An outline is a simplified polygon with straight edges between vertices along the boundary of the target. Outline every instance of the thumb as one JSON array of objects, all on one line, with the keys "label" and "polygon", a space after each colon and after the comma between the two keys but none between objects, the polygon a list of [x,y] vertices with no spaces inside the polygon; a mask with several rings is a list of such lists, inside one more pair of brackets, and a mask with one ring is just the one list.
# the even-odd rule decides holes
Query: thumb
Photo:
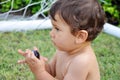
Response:
[{"label": "thumb", "polygon": [[44,60],[46,63],[48,60],[48,58],[41,56],[40,55],[40,59]]},{"label": "thumb", "polygon": [[47,62],[48,60],[48,58],[44,57],[44,61]]}]

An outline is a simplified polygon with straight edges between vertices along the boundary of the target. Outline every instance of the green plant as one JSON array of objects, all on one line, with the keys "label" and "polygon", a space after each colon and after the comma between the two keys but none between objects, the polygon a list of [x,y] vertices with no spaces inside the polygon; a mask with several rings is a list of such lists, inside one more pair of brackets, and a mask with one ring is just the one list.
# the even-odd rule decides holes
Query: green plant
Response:
[{"label": "green plant", "polygon": [[[23,7],[25,7],[25,4],[26,6],[29,2],[29,0],[9,0],[9,1],[1,5],[1,11],[0,12],[6,12],[10,10],[10,9],[15,10],[19,9]],[[1,0],[1,2],[3,1],[5,0]]]},{"label": "green plant", "polygon": [[[1,8],[0,10],[0,13],[8,12],[9,10],[18,10],[18,9],[25,8],[26,7],[27,8],[27,13],[26,13],[27,15],[25,16],[32,15],[34,14],[44,7],[44,8],[50,6],[51,2],[49,0],[46,0],[47,3],[44,2],[43,0],[32,0],[32,1],[31,0],[9,0],[9,1],[3,4],[0,5]],[[44,12],[45,15],[48,15],[48,10]],[[4,0],[2,0],[0,2],[3,2]],[[21,11],[23,13],[24,10]],[[49,4],[46,6],[46,4]],[[17,14],[19,14],[18,12]],[[34,4],[34,5],[31,5]],[[37,2],[39,2],[37,3]],[[41,5],[41,4],[43,4]],[[42,6],[42,5],[44,5]],[[31,2],[30,1],[31,1]],[[29,5],[28,4],[29,4]]]},{"label": "green plant", "polygon": [[118,0],[100,0],[102,6],[106,14],[107,19],[109,23],[119,26],[117,25],[120,25],[120,15],[119,17],[120,13],[120,6],[118,4],[120,1]]}]

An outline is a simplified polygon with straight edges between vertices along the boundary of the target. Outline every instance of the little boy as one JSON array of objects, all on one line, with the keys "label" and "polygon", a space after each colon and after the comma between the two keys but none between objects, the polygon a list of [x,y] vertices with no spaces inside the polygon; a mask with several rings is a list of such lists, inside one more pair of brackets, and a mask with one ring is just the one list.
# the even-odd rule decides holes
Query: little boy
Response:
[{"label": "little boy", "polygon": [[[105,16],[104,18],[104,13],[100,5],[97,0],[57,0],[52,6],[50,10],[51,24],[52,22],[53,27],[50,33],[51,39],[56,48],[56,53],[55,55],[49,63],[47,63],[47,59],[41,56],[40,59],[37,59],[34,55],[31,50],[27,49],[25,52],[21,50],[18,50],[19,53],[25,57],[25,60],[19,60],[18,63],[27,63],[32,72],[35,76],[36,80],[100,80],[100,74],[97,60],[94,52],[91,46],[91,41],[93,41],[101,31],[103,27],[105,20],[104,22]],[[35,50],[37,50],[36,47]]]}]

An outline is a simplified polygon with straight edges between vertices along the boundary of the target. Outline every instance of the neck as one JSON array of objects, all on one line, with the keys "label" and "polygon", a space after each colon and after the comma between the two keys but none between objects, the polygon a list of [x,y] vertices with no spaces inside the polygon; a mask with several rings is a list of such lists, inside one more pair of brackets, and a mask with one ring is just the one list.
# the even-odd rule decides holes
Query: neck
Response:
[{"label": "neck", "polygon": [[68,52],[70,55],[77,54],[84,53],[86,50],[91,49],[91,42],[85,42],[81,44],[75,48],[75,49]]}]

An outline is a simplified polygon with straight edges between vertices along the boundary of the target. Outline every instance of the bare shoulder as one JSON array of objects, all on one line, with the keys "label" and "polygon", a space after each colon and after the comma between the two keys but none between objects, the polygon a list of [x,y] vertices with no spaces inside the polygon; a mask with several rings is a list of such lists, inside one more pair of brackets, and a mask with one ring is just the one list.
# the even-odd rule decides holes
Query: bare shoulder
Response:
[{"label": "bare shoulder", "polygon": [[79,70],[82,69],[80,70],[86,69],[86,71],[89,67],[91,62],[92,55],[85,54],[82,54],[75,56],[71,63],[70,67],[77,67],[75,68],[76,70],[78,66]]}]

